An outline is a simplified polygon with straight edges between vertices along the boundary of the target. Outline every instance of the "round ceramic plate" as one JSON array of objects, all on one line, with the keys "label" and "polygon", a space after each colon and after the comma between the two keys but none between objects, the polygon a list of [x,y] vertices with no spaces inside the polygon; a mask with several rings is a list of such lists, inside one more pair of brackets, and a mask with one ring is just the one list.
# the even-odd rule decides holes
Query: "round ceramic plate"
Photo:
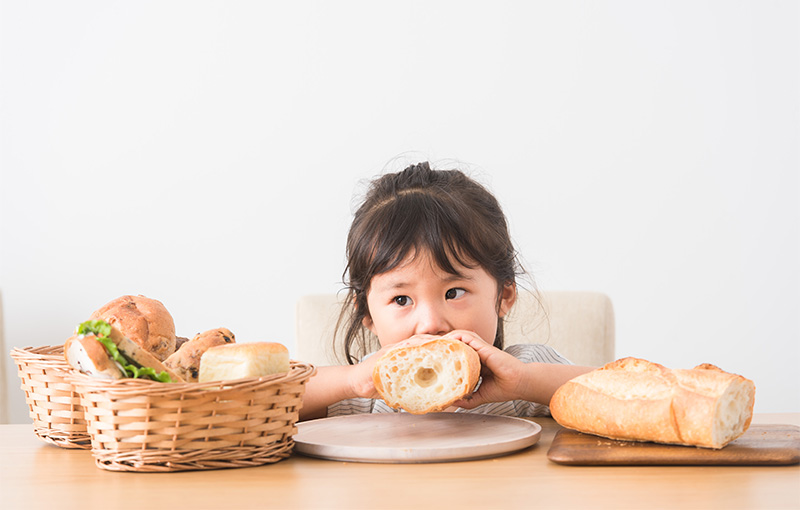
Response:
[{"label": "round ceramic plate", "polygon": [[485,459],[510,453],[530,447],[538,441],[541,433],[541,426],[534,422],[512,417],[463,413],[436,413],[421,415],[414,415],[406,413],[376,413],[327,418],[297,423],[298,433],[294,436],[296,452],[309,456],[332,460],[381,463],[425,463]]}]

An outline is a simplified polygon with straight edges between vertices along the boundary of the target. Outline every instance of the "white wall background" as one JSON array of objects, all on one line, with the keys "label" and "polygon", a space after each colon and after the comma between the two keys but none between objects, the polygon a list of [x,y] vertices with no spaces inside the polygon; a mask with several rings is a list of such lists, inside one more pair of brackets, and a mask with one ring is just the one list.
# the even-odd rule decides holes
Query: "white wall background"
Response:
[{"label": "white wall background", "polygon": [[0,13],[0,287],[3,303],[10,422],[29,420],[9,348],[58,344],[95,308],[124,293],[140,293],[162,300],[174,315],[179,335],[228,326],[240,341],[277,340],[294,349],[294,302],[302,294],[340,290],[344,241],[354,202],[364,180],[419,159],[456,160],[497,194],[510,218],[512,233],[540,289],[599,290],[613,298],[617,319],[617,356],[638,355],[677,368],[708,361],[757,382],[756,412],[800,412],[800,197],[798,143],[800,139],[800,14],[794,1],[580,2],[175,2],[3,1]]}]

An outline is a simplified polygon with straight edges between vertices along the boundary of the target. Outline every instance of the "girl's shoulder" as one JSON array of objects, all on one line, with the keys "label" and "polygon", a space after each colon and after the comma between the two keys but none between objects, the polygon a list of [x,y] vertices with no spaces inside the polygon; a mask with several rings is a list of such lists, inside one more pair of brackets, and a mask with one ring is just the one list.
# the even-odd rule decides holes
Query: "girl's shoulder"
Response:
[{"label": "girl's shoulder", "polygon": [[552,347],[542,344],[516,344],[505,347],[504,351],[525,363],[534,363],[573,364]]},{"label": "girl's shoulder", "polygon": [[343,416],[357,414],[367,414],[371,413],[375,402],[375,400],[367,398],[354,398],[340,401],[328,406],[327,417]]}]

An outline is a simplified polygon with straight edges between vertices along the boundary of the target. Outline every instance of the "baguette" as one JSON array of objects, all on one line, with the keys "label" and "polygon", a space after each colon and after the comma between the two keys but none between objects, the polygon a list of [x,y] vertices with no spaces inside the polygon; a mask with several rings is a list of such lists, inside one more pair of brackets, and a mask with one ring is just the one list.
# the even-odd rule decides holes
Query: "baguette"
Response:
[{"label": "baguette", "polygon": [[741,376],[728,373],[711,364],[703,364],[691,369],[669,369],[661,365],[637,358],[623,358],[568,381],[556,391],[550,403],[550,410],[554,419],[564,427],[613,439],[664,443],[720,449],[743,434],[751,424],[756,386],[752,381]]},{"label": "baguette", "polygon": [[470,394],[474,389],[479,379],[480,361],[478,354],[474,349],[460,341],[454,339],[433,337],[422,340],[417,339],[399,343],[379,358],[373,369],[373,381],[376,389],[384,401],[393,408],[401,408],[412,414],[422,414],[442,411],[456,401]]}]

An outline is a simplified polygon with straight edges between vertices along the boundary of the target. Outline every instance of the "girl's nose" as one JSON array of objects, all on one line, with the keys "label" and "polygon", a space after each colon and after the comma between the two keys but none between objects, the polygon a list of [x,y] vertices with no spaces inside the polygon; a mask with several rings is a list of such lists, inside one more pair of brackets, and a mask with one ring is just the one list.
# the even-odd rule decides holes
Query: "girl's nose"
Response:
[{"label": "girl's nose", "polygon": [[431,305],[423,305],[417,307],[417,317],[415,334],[443,335],[449,332],[453,329],[442,310],[435,306]]}]

